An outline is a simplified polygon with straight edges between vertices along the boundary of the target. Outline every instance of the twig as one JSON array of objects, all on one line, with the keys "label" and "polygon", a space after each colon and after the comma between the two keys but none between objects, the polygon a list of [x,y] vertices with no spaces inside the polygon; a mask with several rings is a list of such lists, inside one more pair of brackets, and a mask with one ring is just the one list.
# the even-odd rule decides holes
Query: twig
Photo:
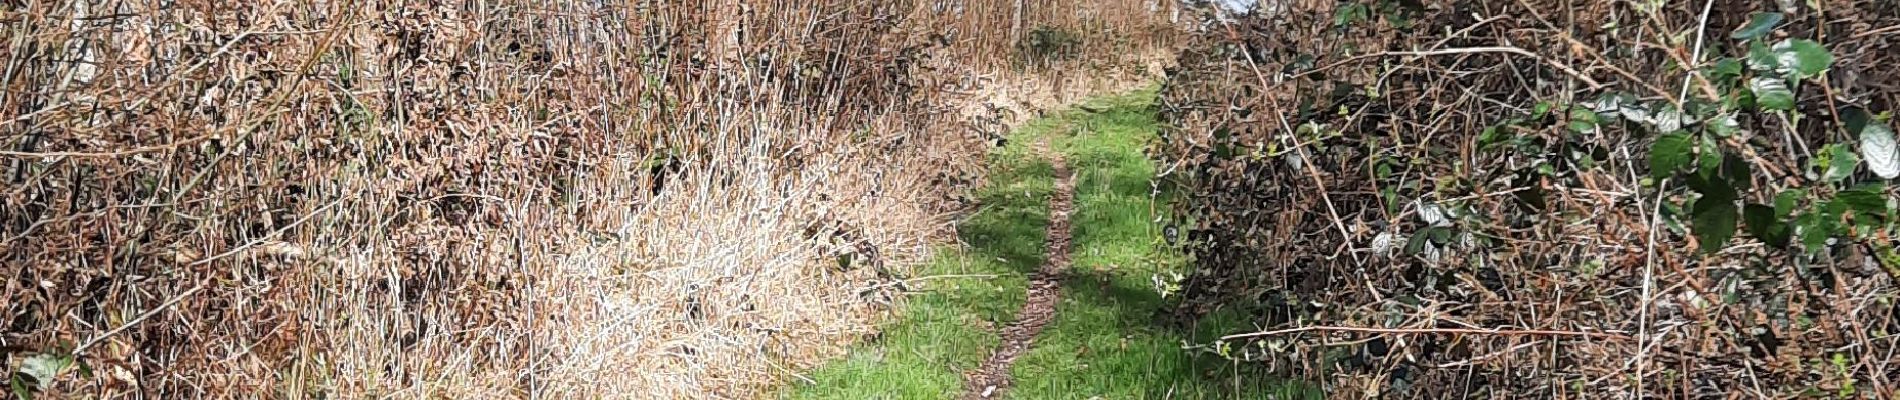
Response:
[{"label": "twig", "polygon": [[[1652,293],[1654,289],[1654,278],[1657,232],[1660,224],[1661,214],[1661,204],[1667,196],[1667,180],[1658,183],[1654,205],[1652,209],[1646,240],[1645,261],[1641,291],[1641,306],[1639,310],[1639,350],[1634,359],[1636,361],[1637,375],[1641,376],[1645,366],[1639,361],[1647,356],[1648,348],[1641,344],[1649,340],[1650,320],[1649,316],[1651,306],[1653,302]],[[1638,387],[1643,384],[1639,380]]]},{"label": "twig", "polygon": [[[1693,66],[1700,65],[1708,19],[1714,0],[1707,0],[1703,8],[1698,25],[1696,39],[1692,52],[1690,66],[1677,98],[1678,103],[1684,102],[1693,82],[1700,78],[1700,71]],[[1710,93],[1712,98],[1720,98],[1716,93]]]},{"label": "twig", "polygon": [[1850,39],[1856,39],[1878,35],[1896,33],[1900,33],[1900,24],[1858,33],[1850,36]]},{"label": "twig", "polygon": [[207,264],[219,259],[233,255],[256,246],[272,239],[286,231],[300,225],[333,206],[348,198],[347,196],[335,200],[307,214],[295,221],[242,245],[222,253],[193,262],[188,266],[199,266]]},{"label": "twig", "polygon": [[[204,288],[204,284],[200,283],[192,288],[171,298],[158,307],[143,314],[131,321],[83,343],[74,349],[74,354],[80,354],[97,343],[135,325],[189,297],[200,291]],[[232,255],[256,246],[276,236],[309,220],[325,210],[338,204],[345,199],[339,198],[326,205],[315,210],[299,219],[264,236],[253,240],[243,245],[220,254],[196,261],[188,265],[195,266],[207,264],[218,259]]]},{"label": "twig", "polygon": [[165,144],[139,147],[125,150],[102,152],[24,152],[0,150],[0,156],[27,158],[48,157],[102,158],[118,157],[153,152],[169,150],[199,142],[210,138],[215,135],[204,135],[181,141]]},{"label": "twig", "polygon": [[1568,336],[1577,336],[1624,341],[1634,339],[1626,335],[1598,332],[1546,330],[1469,329],[1461,328],[1375,328],[1332,326],[1308,326],[1296,328],[1228,335],[1221,337],[1221,340],[1230,340],[1314,331],[1334,331],[1397,334],[1474,334],[1497,335]]},{"label": "twig", "polygon": [[[1595,48],[1566,34],[1559,36],[1573,47],[1583,49],[1598,62],[1602,64],[1601,67],[1609,70],[1627,79],[1626,83],[1637,85],[1647,90],[1661,98],[1673,101],[1674,97],[1669,93],[1661,88],[1650,83],[1649,79],[1638,76],[1627,70],[1617,66],[1604,56],[1602,51]],[[1682,105],[1675,102],[1675,104],[1679,110]]]},{"label": "twig", "polygon": [[256,118],[220,128],[214,132],[171,143],[138,147],[124,150],[97,152],[72,152],[68,151],[50,152],[27,152],[0,150],[0,156],[27,158],[56,157],[89,158],[111,158],[135,155],[170,150],[204,141],[229,132],[238,132],[250,129],[263,123],[265,119],[290,111],[288,110],[276,110]]},{"label": "twig", "polygon": [[1514,54],[1529,57],[1558,69],[1589,84],[1592,90],[1605,86],[1590,77],[1568,66],[1537,54],[1517,47],[1501,46],[1479,47],[1447,49],[1424,51],[1391,51],[1358,56],[1332,63],[1322,67],[1301,72],[1292,76],[1296,78],[1328,69],[1351,62],[1368,58],[1387,56],[1413,56],[1417,57],[1498,52]]},{"label": "twig", "polygon": [[[1663,182],[1657,187],[1655,206],[1650,218],[1645,247],[1645,267],[1643,271],[1639,317],[1639,337],[1638,351],[1633,360],[1638,378],[1644,375],[1649,347],[1643,344],[1649,340],[1650,318],[1650,311],[1653,300],[1656,234],[1660,218],[1660,206],[1667,193],[1667,183]],[[1698,24],[1696,40],[1691,57],[1691,65],[1700,61],[1708,19],[1714,0],[1707,0],[1703,9]],[[1691,66],[1676,97],[1677,105],[1685,100],[1693,82],[1701,75]],[[1645,380],[1639,378],[1636,384],[1638,394],[1644,392]],[[1712,243],[1705,245],[1716,246],[1721,245]]]},{"label": "twig", "polygon": [[204,288],[204,284],[200,283],[192,288],[173,297],[157,307],[142,314],[130,321],[91,339],[74,348],[73,355],[81,355],[99,342],[140,323],[182,301],[200,291]]},{"label": "twig", "polygon": [[[1315,161],[1299,147],[1294,147],[1300,157],[1304,161],[1300,163],[1314,182],[1317,190],[1327,208],[1328,215],[1341,234],[1340,240],[1348,242],[1352,241],[1354,235],[1344,224],[1334,206],[1324,182],[1313,165]],[[1263,87],[1269,87],[1273,86],[1261,71],[1247,48],[1243,45],[1241,49],[1252,73]],[[1276,120],[1284,131],[1289,137],[1297,137],[1284,114],[1280,112],[1275,112]],[[1275,110],[1284,110],[1278,106],[1276,98],[1269,94],[1262,94],[1273,106]],[[1354,253],[1355,261],[1363,261]]]},{"label": "twig", "polygon": [[[211,54],[205,57],[198,62],[171,76],[164,82],[159,85],[154,85],[150,91],[155,91],[167,84],[178,76],[186,75],[194,72],[205,65],[220,57],[238,43],[248,38],[257,32],[246,31],[231,39]],[[38,115],[58,110],[74,104],[76,101],[69,100],[20,115],[0,123],[0,127],[28,120]],[[141,105],[150,99],[149,93],[139,100]]]},{"label": "twig", "polygon": [[1525,343],[1515,345],[1508,348],[1480,356],[1464,360],[1439,364],[1436,368],[1449,368],[1473,365],[1474,363],[1493,358],[1523,349],[1524,348],[1542,344],[1544,341],[1532,341]]}]

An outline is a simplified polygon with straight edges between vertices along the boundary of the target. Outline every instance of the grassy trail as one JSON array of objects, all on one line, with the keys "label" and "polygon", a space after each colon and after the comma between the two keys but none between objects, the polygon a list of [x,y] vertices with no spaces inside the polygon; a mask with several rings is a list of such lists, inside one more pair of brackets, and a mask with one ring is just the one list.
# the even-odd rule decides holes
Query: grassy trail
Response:
[{"label": "grassy trail", "polygon": [[1054,317],[1010,369],[1014,385],[998,397],[1020,399],[1163,399],[1296,398],[1293,386],[1232,365],[1213,354],[1183,349],[1183,345],[1211,343],[1221,333],[1247,330],[1245,322],[1233,316],[1212,315],[1190,329],[1161,324],[1157,314],[1165,303],[1152,278],[1186,271],[1182,256],[1160,243],[1161,227],[1155,222],[1169,193],[1154,194],[1150,181],[1156,170],[1141,149],[1154,134],[1151,90],[1097,99],[1027,124],[991,155],[991,185],[978,193],[983,206],[959,226],[963,246],[943,249],[934,261],[920,268],[916,276],[946,276],[928,281],[907,303],[902,315],[846,358],[805,374],[812,382],[799,381],[782,396],[791,399],[949,399],[963,394],[965,372],[977,367],[999,343],[996,331],[1016,320],[1029,276],[1045,261],[1044,236],[1054,184],[1052,164],[1032,147],[1040,141],[1061,154],[1075,174],[1072,265],[1062,280]]}]

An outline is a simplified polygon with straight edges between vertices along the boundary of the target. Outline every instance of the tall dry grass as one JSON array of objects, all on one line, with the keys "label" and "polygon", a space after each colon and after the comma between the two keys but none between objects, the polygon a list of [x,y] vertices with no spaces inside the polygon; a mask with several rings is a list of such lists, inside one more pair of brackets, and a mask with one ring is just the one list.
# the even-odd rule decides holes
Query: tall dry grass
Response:
[{"label": "tall dry grass", "polygon": [[[1170,45],[1169,2],[1093,2],[1076,0],[854,1],[382,2],[69,1],[0,3],[0,181],[0,260],[9,277],[0,291],[0,346],[9,372],[70,356],[79,362],[48,376],[13,375],[44,395],[100,397],[440,397],[729,398],[753,396],[870,331],[883,305],[899,299],[906,265],[943,236],[962,190],[983,178],[976,163],[992,135],[1020,116],[1003,111],[1089,89],[1090,71],[1127,67],[1130,55]],[[1038,26],[1076,32],[1086,44],[1060,60],[1027,63],[1016,32]]]},{"label": "tall dry grass", "polygon": [[[1258,325],[1223,338],[1234,357],[1315,380],[1334,398],[1464,399],[1469,398],[1900,398],[1900,306],[1900,258],[1894,258],[1891,180],[1855,166],[1824,168],[1828,146],[1871,154],[1847,109],[1879,115],[1900,108],[1900,62],[1898,1],[1872,0],[1802,3],[1743,0],[1668,2],[1294,0],[1262,2],[1255,14],[1205,24],[1185,48],[1158,101],[1163,127],[1156,153],[1167,180],[1186,193],[1174,206],[1197,269],[1181,284],[1181,322],[1216,313],[1245,313]],[[1768,108],[1737,74],[1723,75],[1721,65],[1741,65],[1753,46],[1784,46],[1800,39],[1828,54],[1824,75],[1791,79],[1755,60],[1752,79],[1795,86],[1787,111]],[[1768,227],[1794,220],[1795,211],[1737,221],[1737,208],[1763,209],[1767,203],[1801,211],[1807,243],[1771,240]],[[1670,135],[1701,138],[1695,178],[1666,167]],[[1841,214],[1851,191],[1866,193],[1872,205]]]}]

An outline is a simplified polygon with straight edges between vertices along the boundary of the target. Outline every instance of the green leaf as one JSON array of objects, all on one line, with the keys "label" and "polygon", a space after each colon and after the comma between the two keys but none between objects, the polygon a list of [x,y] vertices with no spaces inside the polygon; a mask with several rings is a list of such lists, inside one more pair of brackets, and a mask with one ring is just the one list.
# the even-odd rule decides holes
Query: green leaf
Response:
[{"label": "green leaf", "polygon": [[1735,204],[1735,194],[1725,181],[1719,180],[1708,180],[1700,191],[1704,191],[1703,197],[1697,200],[1692,210],[1692,230],[1706,253],[1713,253],[1720,250],[1733,237],[1736,230],[1738,209]]},{"label": "green leaf", "polygon": [[1803,214],[1795,220],[1801,231],[1800,235],[1804,248],[1810,252],[1818,250],[1825,246],[1827,240],[1835,235],[1838,228],[1839,213],[1827,209],[1833,207],[1822,207],[1821,209]]},{"label": "green leaf", "polygon": [[1651,175],[1657,177],[1666,177],[1672,175],[1687,165],[1690,159],[1690,139],[1687,135],[1679,133],[1673,133],[1660,136],[1651,147],[1649,160]]},{"label": "green leaf", "polygon": [[1748,67],[1752,70],[1764,72],[1774,71],[1781,67],[1776,54],[1764,44],[1760,42],[1750,42],[1748,51],[1746,55],[1747,63]]},{"label": "green leaf", "polygon": [[1839,119],[1843,122],[1846,128],[1848,133],[1859,133],[1868,125],[1873,122],[1875,117],[1861,108],[1853,106],[1845,106],[1840,109]]},{"label": "green leaf", "polygon": [[1799,200],[1807,196],[1806,190],[1796,189],[1792,189],[1781,192],[1775,198],[1774,210],[1777,218],[1786,218],[1790,216],[1797,205]]},{"label": "green leaf", "polygon": [[1741,109],[1745,106],[1743,99],[1752,99],[1752,92],[1745,90],[1727,90],[1722,93],[1721,98],[1717,101],[1726,109]]},{"label": "green leaf", "polygon": [[1788,39],[1777,43],[1772,49],[1776,56],[1782,71],[1795,78],[1804,79],[1818,76],[1829,68],[1834,61],[1833,56],[1820,44],[1811,40],[1801,39]]},{"label": "green leaf", "polygon": [[1770,32],[1780,24],[1784,18],[1783,14],[1775,12],[1758,12],[1750,14],[1750,22],[1746,25],[1732,32],[1730,36],[1733,39],[1749,40],[1762,36]]},{"label": "green leaf", "polygon": [[1689,120],[1684,123],[1689,124],[1701,121],[1712,119],[1723,114],[1726,109],[1719,103],[1698,97],[1690,97],[1683,100],[1682,108],[1685,115]]},{"label": "green leaf", "polygon": [[1685,126],[1697,122],[1690,115],[1672,105],[1666,104],[1659,104],[1651,108],[1655,110],[1652,116],[1652,123],[1654,128],[1659,132],[1671,132],[1682,130]]},{"label": "green leaf", "polygon": [[1859,214],[1877,215],[1884,218],[1888,215],[1887,198],[1884,193],[1884,186],[1876,185],[1865,185],[1837,193],[1834,200]]},{"label": "green leaf", "polygon": [[1743,219],[1748,232],[1754,237],[1773,247],[1785,246],[1789,238],[1787,234],[1788,227],[1776,214],[1774,208],[1758,204],[1748,204],[1743,211]]},{"label": "green leaf", "polygon": [[1763,108],[1773,110],[1794,110],[1794,94],[1785,81],[1779,78],[1767,77],[1757,77],[1749,80],[1749,90],[1754,93],[1758,105]]},{"label": "green leaf", "polygon": [[1578,133],[1586,133],[1593,132],[1597,125],[1593,123],[1581,121],[1571,121],[1565,126],[1572,131]]},{"label": "green leaf", "polygon": [[1747,191],[1752,189],[1752,165],[1740,157],[1730,156],[1725,156],[1721,164],[1721,176],[1729,182],[1732,186],[1740,191]]},{"label": "green leaf", "polygon": [[1774,209],[1769,206],[1751,203],[1744,206],[1743,211],[1743,222],[1750,234],[1758,238],[1766,237],[1769,229],[1774,225],[1777,220]]},{"label": "green leaf", "polygon": [[1725,154],[1717,142],[1711,137],[1707,135],[1701,135],[1699,138],[1700,145],[1698,151],[1699,161],[1698,172],[1706,178],[1714,179],[1721,176],[1719,171],[1724,167]]},{"label": "green leaf", "polygon": [[1573,107],[1569,113],[1571,121],[1566,125],[1573,131],[1579,133],[1588,133],[1593,132],[1601,121],[1600,116],[1594,111],[1585,107]]},{"label": "green leaf", "polygon": [[1419,254],[1423,251],[1424,247],[1430,240],[1430,236],[1429,231],[1439,228],[1437,226],[1432,228],[1428,228],[1423,232],[1416,233],[1409,239],[1403,249],[1403,252],[1408,255],[1415,255]]},{"label": "green leaf", "polygon": [[16,397],[23,400],[32,400],[34,392],[24,381],[23,375],[17,374],[11,374],[8,378],[10,388]]},{"label": "green leaf", "polygon": [[1715,80],[1720,81],[1724,81],[1742,76],[1744,70],[1744,66],[1742,62],[1734,58],[1724,58],[1715,62],[1710,73]]},{"label": "green leaf", "polygon": [[1739,124],[1734,113],[1724,113],[1708,120],[1705,124],[1709,132],[1714,134],[1719,137],[1730,137],[1742,130]]},{"label": "green leaf", "polygon": [[1827,161],[1823,175],[1823,180],[1831,183],[1840,181],[1852,175],[1859,163],[1859,156],[1852,151],[1840,145],[1831,144],[1824,147],[1822,158]]},{"label": "green leaf", "polygon": [[[1686,183],[1692,190],[1701,195],[1701,199],[1713,199],[1725,202],[1733,202],[1739,198],[1738,194],[1728,182],[1722,179],[1713,179],[1697,174],[1687,175]],[[1702,200],[1697,200],[1698,207]]]},{"label": "green leaf", "polygon": [[1357,3],[1351,3],[1336,9],[1333,22],[1337,26],[1343,27],[1358,22],[1363,21],[1367,18],[1369,11],[1366,5]]},{"label": "green leaf", "polygon": [[1688,214],[1682,209],[1684,205],[1679,205],[1674,202],[1667,202],[1661,202],[1658,212],[1662,218],[1665,227],[1672,233],[1680,235],[1688,234],[1688,230],[1682,223],[1682,219]]}]

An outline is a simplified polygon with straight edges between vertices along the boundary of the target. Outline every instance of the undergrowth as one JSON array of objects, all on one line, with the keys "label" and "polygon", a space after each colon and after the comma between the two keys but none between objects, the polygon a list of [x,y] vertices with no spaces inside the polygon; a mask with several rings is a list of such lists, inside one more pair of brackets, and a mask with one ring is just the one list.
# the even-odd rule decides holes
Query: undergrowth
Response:
[{"label": "undergrowth", "polygon": [[1196,268],[1183,285],[1182,315],[1191,318],[1224,309],[1245,308],[1262,326],[1207,344],[1234,347],[1236,358],[1321,380],[1334,396],[1424,398],[1519,397],[1892,397],[1900,375],[1892,333],[1900,326],[1893,238],[1900,230],[1893,179],[1900,178],[1893,128],[1895,39],[1900,37],[1893,1],[1514,2],[1357,0],[1263,5],[1254,14],[1209,24],[1180,55],[1163,92],[1160,159],[1185,195],[1175,205]]}]

